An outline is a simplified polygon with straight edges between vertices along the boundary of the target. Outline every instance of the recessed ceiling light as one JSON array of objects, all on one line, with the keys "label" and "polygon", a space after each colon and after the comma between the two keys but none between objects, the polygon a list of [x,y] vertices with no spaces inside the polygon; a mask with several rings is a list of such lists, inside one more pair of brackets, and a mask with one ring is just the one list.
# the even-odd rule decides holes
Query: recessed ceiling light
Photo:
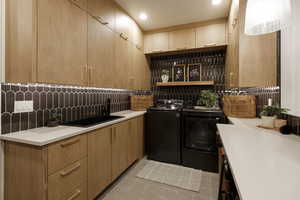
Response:
[{"label": "recessed ceiling light", "polygon": [[212,4],[215,5],[217,5],[221,3],[223,1],[221,0],[212,0]]},{"label": "recessed ceiling light", "polygon": [[141,20],[147,20],[148,18],[147,14],[143,13],[141,13],[139,17],[140,17]]}]

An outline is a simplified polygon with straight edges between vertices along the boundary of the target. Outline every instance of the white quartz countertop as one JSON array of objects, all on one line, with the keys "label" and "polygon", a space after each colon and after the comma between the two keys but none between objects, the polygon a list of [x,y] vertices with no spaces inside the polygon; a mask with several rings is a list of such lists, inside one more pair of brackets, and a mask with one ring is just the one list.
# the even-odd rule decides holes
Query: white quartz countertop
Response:
[{"label": "white quartz countertop", "polygon": [[249,119],[229,118],[233,124],[217,124],[218,128],[230,166],[236,184],[241,198],[243,200],[293,200],[300,199],[299,195],[300,179],[300,137],[293,135],[283,135],[276,131],[257,128],[256,126],[260,124],[260,119]]},{"label": "white quartz countertop", "polygon": [[10,141],[27,144],[38,146],[42,146],[58,141],[85,133],[117,123],[136,117],[143,115],[147,112],[143,111],[133,111],[127,110],[129,111],[124,111],[111,114],[117,116],[122,116],[125,118],[122,118],[108,122],[89,127],[86,128],[69,126],[48,127],[37,128],[35,129],[31,129],[24,131],[16,132],[8,134],[0,135],[0,139],[3,140]]}]

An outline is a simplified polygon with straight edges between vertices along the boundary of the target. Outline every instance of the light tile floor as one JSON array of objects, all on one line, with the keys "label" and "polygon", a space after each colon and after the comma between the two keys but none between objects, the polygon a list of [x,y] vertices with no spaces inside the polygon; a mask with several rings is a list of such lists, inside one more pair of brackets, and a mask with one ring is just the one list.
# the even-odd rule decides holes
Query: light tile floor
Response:
[{"label": "light tile floor", "polygon": [[136,175],[145,165],[148,162],[145,158],[134,165],[126,172],[105,192],[96,200],[217,200],[218,187],[219,183],[219,175],[214,173],[203,172],[201,180],[201,187],[199,192],[195,192],[182,189],[142,179],[136,177]]}]

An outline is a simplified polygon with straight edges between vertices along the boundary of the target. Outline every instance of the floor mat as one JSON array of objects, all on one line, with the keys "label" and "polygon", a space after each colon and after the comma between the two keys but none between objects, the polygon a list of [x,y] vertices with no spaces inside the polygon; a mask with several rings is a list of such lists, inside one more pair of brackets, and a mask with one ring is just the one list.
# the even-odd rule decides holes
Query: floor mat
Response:
[{"label": "floor mat", "polygon": [[159,162],[153,161],[149,161],[146,165],[136,176],[140,178],[157,182],[181,188],[188,190],[199,192],[201,184],[201,180],[202,172],[203,171],[194,169],[176,165]]}]

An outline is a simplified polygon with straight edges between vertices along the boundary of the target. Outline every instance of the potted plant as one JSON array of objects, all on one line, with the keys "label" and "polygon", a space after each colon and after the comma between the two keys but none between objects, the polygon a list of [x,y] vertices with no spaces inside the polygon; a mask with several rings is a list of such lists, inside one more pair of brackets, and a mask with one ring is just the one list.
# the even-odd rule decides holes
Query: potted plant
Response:
[{"label": "potted plant", "polygon": [[199,99],[197,102],[197,105],[200,106],[205,106],[207,108],[211,108],[216,106],[218,99],[218,95],[215,93],[209,90],[203,90],[200,92]]},{"label": "potted plant", "polygon": [[47,121],[47,126],[50,127],[55,127],[59,125],[61,120],[61,113],[57,113],[56,111],[52,111],[50,114],[50,117],[48,123]]},{"label": "potted plant", "polygon": [[275,121],[277,118],[279,116],[284,113],[287,113],[288,111],[288,109],[284,108],[282,108],[278,105],[273,105],[271,106],[264,106],[262,112],[260,113],[262,121],[262,126],[265,127],[270,128],[274,128]]}]

